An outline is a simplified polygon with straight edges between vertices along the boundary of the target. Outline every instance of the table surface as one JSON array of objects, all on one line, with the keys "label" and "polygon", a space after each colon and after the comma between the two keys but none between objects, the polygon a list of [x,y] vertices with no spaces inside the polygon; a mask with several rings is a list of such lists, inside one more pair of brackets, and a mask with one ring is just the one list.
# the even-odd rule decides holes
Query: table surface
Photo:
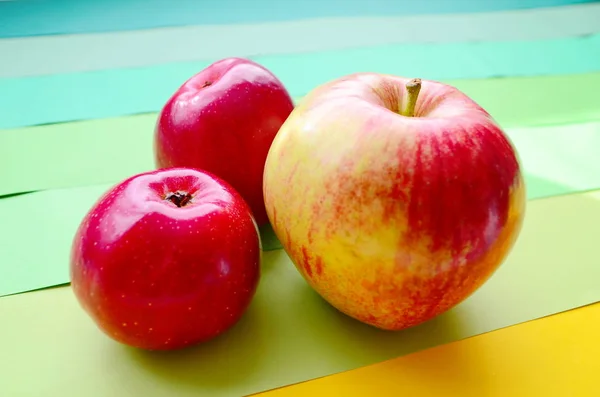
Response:
[{"label": "table surface", "polygon": [[[345,2],[321,0],[316,8],[312,2],[296,2],[293,9],[276,0],[195,2],[186,0],[114,0],[102,2],[0,2],[0,53],[9,55],[0,64],[0,295],[0,352],[0,383],[9,396],[201,395],[262,395],[269,397],[321,394],[347,396],[412,394],[462,396],[600,395],[600,388],[593,375],[600,349],[600,258],[595,229],[600,220],[600,163],[596,158],[600,140],[600,24],[600,3],[593,1],[545,0],[478,2],[455,0]],[[251,57],[276,73],[297,100],[321,83],[344,74],[365,70],[430,78],[454,84],[482,104],[506,130],[520,153],[528,187],[528,211],[521,236],[506,262],[484,287],[456,308],[427,324],[393,335],[375,331],[337,313],[309,290],[272,234],[264,233],[266,271],[256,298],[244,319],[229,333],[212,344],[169,355],[146,354],[116,344],[100,332],[79,307],[67,283],[68,250],[75,226],[99,195],[118,180],[153,167],[151,135],[157,112],[175,87],[214,60],[230,55]]]}]

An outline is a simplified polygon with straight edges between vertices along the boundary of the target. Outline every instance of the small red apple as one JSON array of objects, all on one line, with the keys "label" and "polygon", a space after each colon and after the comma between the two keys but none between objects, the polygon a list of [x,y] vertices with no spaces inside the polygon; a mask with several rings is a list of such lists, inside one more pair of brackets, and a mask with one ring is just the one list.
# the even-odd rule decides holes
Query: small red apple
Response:
[{"label": "small red apple", "polygon": [[174,168],[148,172],[133,176],[116,185],[101,197],[82,220],[73,241],[70,264],[72,288],[81,306],[107,335],[124,344],[149,350],[167,350],[181,348],[210,339],[224,332],[237,322],[251,302],[259,281],[261,253],[258,230],[247,204],[231,186],[214,175],[195,169]]},{"label": "small red apple", "polygon": [[474,292],[494,273],[511,250],[521,230],[526,206],[525,186],[517,152],[501,128],[483,108],[454,87],[437,82],[371,73],[359,73],[340,78],[316,88],[301,101],[283,125],[273,143],[266,162],[264,180],[266,208],[274,230],[299,271],[321,296],[341,311],[361,321],[383,329],[397,330],[420,324],[452,308]]},{"label": "small red apple", "polygon": [[166,103],[159,114],[155,130],[155,162],[159,168],[176,167],[191,167],[205,170],[219,176],[235,188],[249,204],[259,227],[269,222],[264,205],[262,182],[265,159],[271,144],[280,127],[294,108],[293,101],[283,84],[266,68],[252,61],[240,58],[227,58],[212,64],[185,82]]}]

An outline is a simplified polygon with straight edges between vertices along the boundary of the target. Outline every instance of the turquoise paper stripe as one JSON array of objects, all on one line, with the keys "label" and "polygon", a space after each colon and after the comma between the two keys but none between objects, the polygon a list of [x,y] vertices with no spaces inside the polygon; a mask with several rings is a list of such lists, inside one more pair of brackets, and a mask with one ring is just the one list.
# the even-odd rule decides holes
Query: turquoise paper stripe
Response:
[{"label": "turquoise paper stripe", "polygon": [[0,37],[12,37],[55,34],[67,34],[142,29],[170,26],[205,24],[248,23],[325,17],[410,15],[423,14],[469,13],[560,6],[595,2],[591,0],[372,0],[368,1],[352,0],[131,0],[32,0],[0,2]]},{"label": "turquoise paper stripe", "polygon": [[[256,57],[257,61],[267,67],[280,77],[293,96],[300,96],[322,83],[352,72],[368,71],[418,77],[437,80],[568,74],[600,71],[600,34],[584,37],[526,42],[451,43],[440,45],[395,45],[305,54]],[[91,72],[9,79],[0,79],[0,128],[13,128],[30,125],[86,119],[110,117],[147,112],[158,111],[176,88],[192,75],[207,66],[209,62],[170,63],[146,68],[116,69]]]}]

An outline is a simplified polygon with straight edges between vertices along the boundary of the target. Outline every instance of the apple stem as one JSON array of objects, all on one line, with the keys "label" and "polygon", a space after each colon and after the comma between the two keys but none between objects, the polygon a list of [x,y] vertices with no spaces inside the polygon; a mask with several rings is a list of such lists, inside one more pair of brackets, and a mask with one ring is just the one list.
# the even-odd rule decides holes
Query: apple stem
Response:
[{"label": "apple stem", "polygon": [[402,115],[409,117],[414,117],[414,113],[416,104],[421,87],[421,79],[416,78],[409,81],[405,86],[407,94],[405,105]]},{"label": "apple stem", "polygon": [[179,191],[176,192],[168,194],[164,199],[170,201],[174,204],[179,208],[184,207],[185,205],[191,201],[192,197],[193,196],[188,193],[186,193]]}]

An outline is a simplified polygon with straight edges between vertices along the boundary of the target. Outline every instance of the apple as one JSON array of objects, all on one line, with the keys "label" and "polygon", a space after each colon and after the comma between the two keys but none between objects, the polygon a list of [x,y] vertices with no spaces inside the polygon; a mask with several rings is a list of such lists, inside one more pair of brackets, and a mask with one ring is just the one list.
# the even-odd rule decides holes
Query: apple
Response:
[{"label": "apple", "polygon": [[79,226],[73,240],[70,261],[70,274],[72,289],[80,305],[102,331],[115,340],[127,345],[148,350],[172,350],[209,340],[231,328],[241,317],[251,302],[260,278],[261,251],[258,230],[248,205],[234,189],[224,181],[208,172],[184,168],[172,168],[142,173],[124,180],[107,191],[86,214]]},{"label": "apple", "polygon": [[262,226],[268,223],[264,203],[262,182],[265,160],[273,138],[294,107],[293,101],[285,87],[276,76],[264,67],[250,60],[239,58],[227,58],[215,62],[186,81],[168,100],[159,114],[155,128],[154,143],[155,162],[158,168],[187,167],[202,169],[222,178],[235,188],[249,204],[258,225]]},{"label": "apple", "polygon": [[473,100],[454,87],[438,82],[374,73],[355,73],[326,83],[316,88],[300,102],[281,128],[269,151],[264,171],[264,194],[267,212],[275,232],[297,269],[313,289],[338,310],[360,321],[385,330],[398,330],[418,325],[454,307],[483,285],[500,266],[518,238],[524,220],[526,196],[519,156],[510,140],[489,114]]}]

